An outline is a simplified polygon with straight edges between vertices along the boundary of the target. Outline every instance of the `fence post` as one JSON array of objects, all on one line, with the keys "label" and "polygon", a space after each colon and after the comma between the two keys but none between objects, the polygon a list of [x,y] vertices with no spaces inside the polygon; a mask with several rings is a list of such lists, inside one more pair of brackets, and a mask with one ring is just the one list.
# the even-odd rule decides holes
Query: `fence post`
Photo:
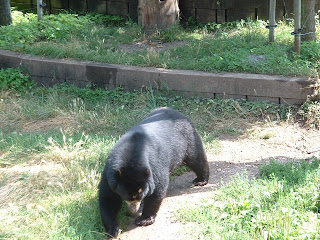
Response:
[{"label": "fence post", "polygon": [[294,0],[294,50],[299,54],[300,54],[301,38],[301,4],[301,0]]},{"label": "fence post", "polygon": [[274,42],[274,30],[276,26],[275,16],[276,12],[276,0],[270,0],[269,18],[269,42]]},{"label": "fence post", "polygon": [[37,0],[37,9],[38,21],[42,20],[43,16],[43,4],[42,0]]}]

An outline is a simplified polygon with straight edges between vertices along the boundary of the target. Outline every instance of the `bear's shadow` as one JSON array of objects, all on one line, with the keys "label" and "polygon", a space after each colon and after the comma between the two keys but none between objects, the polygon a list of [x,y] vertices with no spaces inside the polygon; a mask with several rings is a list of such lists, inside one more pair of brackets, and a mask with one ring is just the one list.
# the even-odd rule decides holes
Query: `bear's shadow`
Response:
[{"label": "bear's shadow", "polygon": [[[196,176],[194,172],[190,171],[179,176],[175,176],[170,182],[167,193],[166,197],[173,197],[181,195],[191,194],[203,192],[213,191],[220,187],[224,182],[228,182],[232,177],[237,175],[237,173],[244,172],[248,167],[248,165],[241,163],[235,163],[223,161],[215,161],[213,162],[208,162],[209,166],[210,175],[208,184],[204,186],[194,186],[192,182]],[[251,168],[258,169],[258,166],[266,161],[264,160],[258,162],[248,163]],[[252,175],[258,171],[253,171]]]}]

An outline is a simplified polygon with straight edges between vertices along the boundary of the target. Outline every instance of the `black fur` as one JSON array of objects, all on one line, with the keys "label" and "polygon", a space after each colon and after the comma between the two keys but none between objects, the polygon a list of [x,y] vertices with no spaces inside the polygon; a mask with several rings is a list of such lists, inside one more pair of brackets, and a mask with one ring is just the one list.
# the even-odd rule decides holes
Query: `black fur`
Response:
[{"label": "black fur", "polygon": [[193,184],[202,186],[207,184],[209,176],[209,169],[206,156],[201,139],[191,122],[182,114],[170,108],[160,108],[155,110],[141,122],[133,127],[120,138],[111,151],[107,159],[106,165],[99,185],[99,203],[101,215],[104,226],[110,236],[116,237],[119,229],[117,220],[117,216],[121,207],[122,200],[133,201],[139,201],[144,200],[142,215],[136,219],[136,224],[142,226],[149,225],[153,223],[162,201],[166,194],[169,183],[169,173],[184,162],[188,167],[196,173],[196,178]]}]

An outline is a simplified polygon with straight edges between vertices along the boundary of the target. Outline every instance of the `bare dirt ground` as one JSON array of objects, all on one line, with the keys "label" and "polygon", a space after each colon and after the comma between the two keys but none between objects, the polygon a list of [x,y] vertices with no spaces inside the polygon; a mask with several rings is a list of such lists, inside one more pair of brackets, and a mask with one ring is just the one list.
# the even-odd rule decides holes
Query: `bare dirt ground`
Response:
[{"label": "bare dirt ground", "polygon": [[175,217],[174,211],[184,206],[201,201],[201,198],[208,196],[221,185],[221,181],[226,182],[233,176],[241,172],[246,171],[249,177],[256,177],[259,170],[259,165],[272,159],[282,162],[291,161],[291,160],[298,161],[302,159],[310,159],[314,157],[320,157],[320,132],[315,130],[308,130],[297,125],[291,124],[274,125],[270,124],[267,126],[255,127],[246,130],[245,134],[235,137],[226,136],[220,137],[221,143],[221,151],[216,154],[208,154],[208,158],[210,167],[210,177],[209,184],[203,187],[196,187],[191,184],[195,176],[193,172],[189,172],[175,178],[170,183],[167,195],[161,206],[154,224],[146,227],[136,227],[132,221],[128,228],[119,235],[119,239],[124,240],[173,240],[192,239],[188,233],[188,226],[178,221]]}]

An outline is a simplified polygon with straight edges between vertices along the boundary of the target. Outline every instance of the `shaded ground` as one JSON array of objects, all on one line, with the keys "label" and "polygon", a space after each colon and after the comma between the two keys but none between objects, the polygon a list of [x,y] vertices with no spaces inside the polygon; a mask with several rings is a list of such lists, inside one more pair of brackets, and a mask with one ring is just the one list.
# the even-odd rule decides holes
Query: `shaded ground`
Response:
[{"label": "shaded ground", "polygon": [[[170,42],[154,41],[145,40],[143,41],[136,42],[129,44],[119,44],[119,49],[125,52],[132,52],[146,50],[149,52],[159,52],[165,50],[174,48],[174,49],[185,45],[185,41],[174,41]],[[254,66],[256,66],[259,62],[263,62],[267,60],[266,56],[253,54],[254,55],[249,55],[247,61],[248,61]]]},{"label": "shaded ground", "polygon": [[147,49],[153,51],[157,51],[164,50],[170,48],[175,48],[181,46],[183,46],[185,43],[182,41],[165,42],[163,43],[160,41],[149,41],[145,40],[143,41],[142,41],[130,44],[120,44],[119,47],[122,51],[134,52],[135,51],[145,50]]},{"label": "shaded ground", "polygon": [[222,149],[218,154],[209,154],[210,174],[211,174],[209,184],[203,187],[194,187],[191,183],[195,176],[191,171],[172,180],[166,197],[159,211],[158,215],[154,224],[146,227],[137,227],[132,223],[118,238],[122,240],[175,240],[190,239],[188,232],[188,226],[181,223],[174,217],[174,211],[187,203],[188,205],[194,202],[200,201],[202,197],[209,196],[221,183],[221,181],[227,182],[233,176],[241,172],[246,171],[250,177],[255,177],[258,173],[259,165],[271,159],[283,162],[294,160],[309,159],[313,157],[320,157],[320,135],[318,131],[311,130],[307,130],[296,125],[287,124],[283,125],[271,125],[268,127],[254,128],[241,137],[221,137]]}]

